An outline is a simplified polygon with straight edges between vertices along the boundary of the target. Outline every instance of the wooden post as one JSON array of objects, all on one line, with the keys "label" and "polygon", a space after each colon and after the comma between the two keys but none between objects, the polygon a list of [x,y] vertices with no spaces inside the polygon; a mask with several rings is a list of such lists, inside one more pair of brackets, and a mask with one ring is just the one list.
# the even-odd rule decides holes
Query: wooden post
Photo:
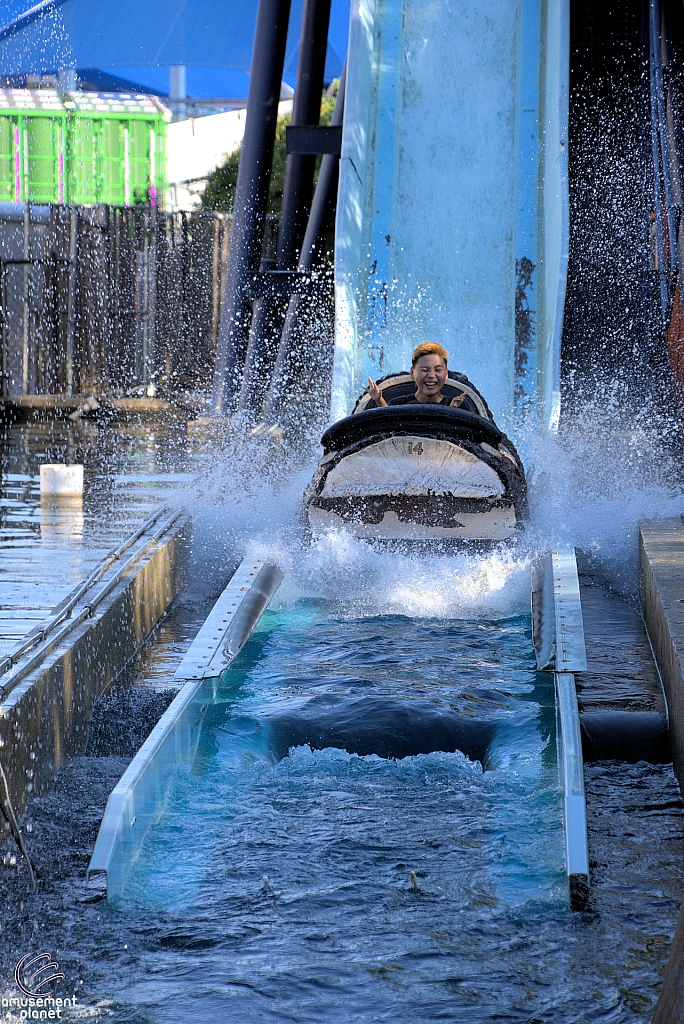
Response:
[{"label": "wooden post", "polygon": [[652,1020],[652,1024],[684,1024],[684,903],[680,911],[660,994]]}]

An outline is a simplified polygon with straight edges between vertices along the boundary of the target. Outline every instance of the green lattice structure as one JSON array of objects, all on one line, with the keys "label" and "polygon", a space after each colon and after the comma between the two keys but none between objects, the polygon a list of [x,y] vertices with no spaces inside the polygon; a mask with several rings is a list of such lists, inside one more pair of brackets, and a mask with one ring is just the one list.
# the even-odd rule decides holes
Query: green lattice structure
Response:
[{"label": "green lattice structure", "polygon": [[165,192],[165,133],[170,114],[154,96],[79,92],[62,94],[53,89],[0,89],[0,202],[99,204],[126,206],[142,204],[162,205]]}]

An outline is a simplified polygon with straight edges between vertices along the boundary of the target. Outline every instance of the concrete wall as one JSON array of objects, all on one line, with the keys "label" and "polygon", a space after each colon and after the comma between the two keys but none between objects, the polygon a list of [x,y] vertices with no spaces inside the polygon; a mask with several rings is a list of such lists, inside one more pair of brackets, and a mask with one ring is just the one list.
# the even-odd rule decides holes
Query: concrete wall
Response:
[{"label": "concrete wall", "polygon": [[[684,526],[680,517],[641,525],[639,547],[643,614],[661,676],[668,704],[670,741],[675,773],[683,793],[684,791]],[[653,1024],[684,1024],[684,903],[680,912],[662,988],[653,1019]]]},{"label": "concrete wall", "polygon": [[94,703],[140,647],[184,585],[189,548],[189,526],[187,522],[172,528],[128,574],[98,608],[95,617],[84,622],[42,664],[15,687],[0,706],[0,758],[7,775],[15,813],[20,817],[30,800],[49,787],[64,758],[84,753],[86,745],[88,725]]},{"label": "concrete wall", "polygon": [[680,518],[641,525],[639,543],[642,601],[645,622],[660,672],[667,700],[671,749],[675,771],[680,787],[684,793],[684,528]]}]

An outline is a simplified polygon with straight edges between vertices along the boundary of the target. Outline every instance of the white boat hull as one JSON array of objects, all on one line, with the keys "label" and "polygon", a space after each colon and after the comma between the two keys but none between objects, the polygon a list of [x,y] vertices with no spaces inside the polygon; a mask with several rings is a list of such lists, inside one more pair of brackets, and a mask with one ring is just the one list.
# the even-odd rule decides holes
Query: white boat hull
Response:
[{"label": "white boat hull", "polygon": [[[307,507],[309,524],[314,536],[332,530],[344,530],[359,538],[393,540],[453,539],[467,541],[503,541],[513,537],[518,527],[515,505],[504,497],[504,484],[494,469],[465,447],[450,441],[410,434],[387,437],[346,456],[327,473],[324,486]],[[501,459],[506,457],[489,446],[489,451]]]},{"label": "white boat hull", "polygon": [[344,531],[358,538],[381,540],[412,540],[451,539],[461,541],[484,541],[497,542],[511,539],[516,535],[517,529],[515,508],[511,505],[493,508],[487,512],[467,513],[458,513],[458,525],[440,526],[402,520],[393,509],[386,511],[380,523],[368,523],[344,517],[333,511],[311,505],[308,510],[309,522],[313,535],[318,536],[330,531]]}]

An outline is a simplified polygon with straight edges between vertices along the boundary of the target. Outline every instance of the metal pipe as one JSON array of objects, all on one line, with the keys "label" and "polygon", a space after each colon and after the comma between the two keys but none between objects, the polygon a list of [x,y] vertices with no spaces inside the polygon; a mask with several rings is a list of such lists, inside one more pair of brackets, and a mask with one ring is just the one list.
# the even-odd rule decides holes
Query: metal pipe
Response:
[{"label": "metal pipe", "polygon": [[654,60],[653,4],[657,0],[650,0],[649,19],[649,70],[651,130],[651,151],[652,155],[655,216],[659,281],[661,305],[661,321],[666,322],[668,304],[668,292],[666,274],[662,217],[662,208],[663,202],[661,188],[660,153],[658,129],[658,120]]},{"label": "metal pipe", "polygon": [[673,278],[678,266],[678,257],[670,158],[666,117],[664,107],[664,88],[661,51],[662,43],[661,37],[658,0],[650,0],[650,11],[651,54],[653,63],[653,81],[655,88],[655,95],[658,135],[660,147],[664,187],[670,261],[668,278]]},{"label": "metal pipe", "polygon": [[6,266],[4,262],[0,261],[0,298],[2,309],[2,381],[1,392],[3,397],[6,397],[8,393],[8,385],[7,330],[7,299],[6,276]]},{"label": "metal pipe", "polygon": [[[339,172],[339,155],[325,155],[322,160],[311,210],[304,237],[297,270],[307,271],[312,269],[317,249],[323,238],[331,202],[336,192]],[[346,85],[346,63],[341,76],[338,92],[331,122],[332,126],[340,126],[343,122]]]},{"label": "metal pipe", "polygon": [[28,27],[41,18],[66,2],[66,0],[41,0],[25,12],[11,21],[0,30],[0,41],[10,38]]},{"label": "metal pipe", "polygon": [[217,212],[214,213],[213,230],[212,265],[212,316],[211,339],[211,352],[215,359],[218,333],[219,299],[220,263],[219,262],[219,249],[221,226],[221,214]]},{"label": "metal pipe", "polygon": [[150,222],[148,268],[148,364],[149,369],[148,376],[154,377],[159,368],[157,364],[157,292],[158,270],[158,240],[159,206],[152,206],[150,210]]},{"label": "metal pipe", "polygon": [[[284,397],[296,386],[296,381],[301,373],[303,357],[301,331],[301,316],[307,300],[305,296],[293,295],[290,300],[273,371],[271,386],[265,409],[265,418],[279,420],[282,414]],[[337,187],[339,172],[339,156],[327,155],[323,157],[310,214],[298,264],[298,270],[304,272],[311,270],[325,235],[327,220]],[[336,126],[343,124],[346,83],[346,64],[341,79],[331,123]]]},{"label": "metal pipe", "polygon": [[[291,125],[319,125],[320,111],[331,4],[331,0],[306,0],[303,11],[296,85]],[[316,157],[291,154],[287,156],[277,257],[277,270],[287,270],[295,268],[305,231],[312,196]]]},{"label": "metal pipe", "polygon": [[213,411],[219,415],[227,414],[233,405],[245,359],[251,316],[251,300],[246,293],[247,277],[258,270],[266,215],[272,161],[290,10],[291,0],[259,0],[245,127],[237,183],[232,234],[225,291],[219,331],[212,397]]},{"label": "metal pipe", "polygon": [[74,353],[78,265],[78,245],[79,211],[78,206],[71,206],[69,219],[68,282],[67,316],[66,359],[66,395],[72,395],[74,382]]},{"label": "metal pipe", "polygon": [[143,384],[147,384],[149,377],[149,257],[149,212],[145,210],[142,216],[142,284],[141,293],[142,315],[142,334],[141,375]]},{"label": "metal pipe", "polygon": [[[255,417],[260,415],[279,347],[288,306],[281,298],[265,296],[255,303],[237,406],[237,411]],[[319,125],[331,0],[306,0],[303,12],[296,85],[292,118],[292,125]],[[316,156],[287,155],[277,256],[274,269],[287,270],[294,268],[305,231],[313,187]]]},{"label": "metal pipe", "polygon": [[[268,390],[273,367],[276,360],[283,323],[287,306],[283,298],[265,296],[256,300],[249,338],[241,387],[237,403],[237,411],[252,418],[259,417],[263,410],[263,406]],[[260,269],[264,271],[275,269],[276,261],[272,260],[262,260]]]},{"label": "metal pipe", "polygon": [[[651,328],[653,308],[651,291],[652,287],[653,255],[650,214],[651,210],[651,202],[645,202],[642,212],[644,218],[643,233],[644,243],[641,254],[642,273],[641,278],[641,298],[643,313],[643,347],[641,365],[645,389],[648,395],[651,388],[651,357],[658,347]],[[639,150],[643,196],[648,198],[650,187],[650,168],[648,131],[645,126],[649,126],[650,118],[647,107],[650,102],[650,89],[647,97],[645,88],[640,88],[637,95],[639,122],[643,129],[639,131]],[[641,60],[649,61],[648,42],[650,35],[648,24],[648,12],[642,9],[640,21],[640,44]]]},{"label": "metal pipe", "polygon": [[23,256],[24,260],[23,271],[23,289],[22,300],[23,304],[22,329],[22,394],[26,396],[29,392],[29,318],[28,285],[30,242],[30,207],[27,202],[24,210],[23,227]]}]

